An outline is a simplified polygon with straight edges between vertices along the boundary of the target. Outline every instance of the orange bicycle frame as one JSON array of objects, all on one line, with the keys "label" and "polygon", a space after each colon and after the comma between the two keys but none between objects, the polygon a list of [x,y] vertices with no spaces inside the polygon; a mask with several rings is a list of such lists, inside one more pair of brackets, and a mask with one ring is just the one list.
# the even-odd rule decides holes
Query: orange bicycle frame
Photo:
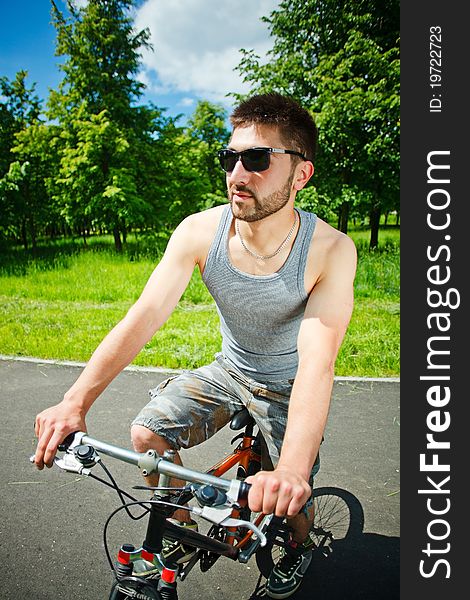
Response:
[{"label": "orange bicycle frame", "polygon": [[[208,472],[212,475],[219,477],[224,474],[237,464],[242,467],[245,473],[248,473],[248,468],[250,461],[255,461],[261,463],[261,454],[253,450],[253,443],[256,437],[255,435],[248,435],[244,433],[240,445],[230,454],[214,465]],[[236,528],[227,528],[232,534],[227,542],[242,548],[250,539],[253,534],[251,530],[237,543],[235,536]],[[255,521],[255,525],[259,525],[265,515],[262,512]],[[236,519],[240,512],[234,509],[233,515]]]}]

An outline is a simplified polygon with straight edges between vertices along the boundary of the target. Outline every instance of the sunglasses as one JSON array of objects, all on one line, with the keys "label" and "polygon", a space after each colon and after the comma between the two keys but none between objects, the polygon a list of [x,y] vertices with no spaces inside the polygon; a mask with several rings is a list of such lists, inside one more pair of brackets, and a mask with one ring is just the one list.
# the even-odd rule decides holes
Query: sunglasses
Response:
[{"label": "sunglasses", "polygon": [[218,151],[218,158],[222,169],[226,172],[230,172],[234,170],[236,164],[240,159],[245,170],[252,172],[260,172],[268,169],[270,165],[270,154],[287,154],[299,156],[304,160],[307,160],[305,156],[297,151],[274,148],[262,147],[254,147],[239,152],[229,149],[222,149]]}]

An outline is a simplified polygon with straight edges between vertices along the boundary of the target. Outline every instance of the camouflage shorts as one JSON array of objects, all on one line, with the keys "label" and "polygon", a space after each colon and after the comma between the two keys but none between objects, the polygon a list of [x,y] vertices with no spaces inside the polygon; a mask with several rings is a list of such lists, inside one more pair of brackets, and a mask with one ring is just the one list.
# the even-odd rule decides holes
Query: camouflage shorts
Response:
[{"label": "camouflage shorts", "polygon": [[[211,364],[192,371],[185,371],[164,381],[149,392],[150,401],[131,424],[144,426],[165,439],[177,450],[194,447],[208,439],[229,422],[235,413],[246,407],[256,422],[265,440],[273,465],[277,464],[286,427],[288,406],[293,380],[280,381],[268,386],[247,377],[218,353],[215,361]],[[311,484],[320,466],[318,456],[311,474]]]}]

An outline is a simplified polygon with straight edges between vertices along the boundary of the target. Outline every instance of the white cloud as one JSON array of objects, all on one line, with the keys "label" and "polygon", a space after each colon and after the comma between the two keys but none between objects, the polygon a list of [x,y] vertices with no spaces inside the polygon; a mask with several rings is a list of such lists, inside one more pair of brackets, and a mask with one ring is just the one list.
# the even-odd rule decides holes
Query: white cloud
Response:
[{"label": "white cloud", "polygon": [[72,2],[76,7],[77,8],[83,8],[88,4],[88,0],[72,0]]},{"label": "white cloud", "polygon": [[185,107],[189,107],[193,105],[194,105],[195,101],[194,98],[187,97],[183,97],[178,104],[180,106]]},{"label": "white cloud", "polygon": [[189,95],[193,94],[212,100],[226,102],[225,95],[229,92],[242,92],[247,90],[238,72],[234,71],[241,59],[240,48],[252,49],[263,58],[272,45],[267,24],[261,21],[261,16],[267,16],[279,5],[279,0],[180,0],[146,0],[136,12],[135,26],[139,30],[149,27],[154,52],[145,52],[143,56],[144,72],[141,79],[155,92],[152,82],[157,78],[160,91],[179,92]]}]

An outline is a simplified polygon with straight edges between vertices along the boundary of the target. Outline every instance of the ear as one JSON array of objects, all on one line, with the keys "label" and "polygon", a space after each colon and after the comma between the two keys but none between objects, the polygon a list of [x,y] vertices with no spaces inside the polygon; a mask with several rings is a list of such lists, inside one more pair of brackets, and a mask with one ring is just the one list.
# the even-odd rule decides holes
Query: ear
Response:
[{"label": "ear", "polygon": [[297,192],[304,188],[312,176],[314,172],[314,164],[310,161],[303,161],[297,166],[294,177],[293,182],[293,187]]}]

